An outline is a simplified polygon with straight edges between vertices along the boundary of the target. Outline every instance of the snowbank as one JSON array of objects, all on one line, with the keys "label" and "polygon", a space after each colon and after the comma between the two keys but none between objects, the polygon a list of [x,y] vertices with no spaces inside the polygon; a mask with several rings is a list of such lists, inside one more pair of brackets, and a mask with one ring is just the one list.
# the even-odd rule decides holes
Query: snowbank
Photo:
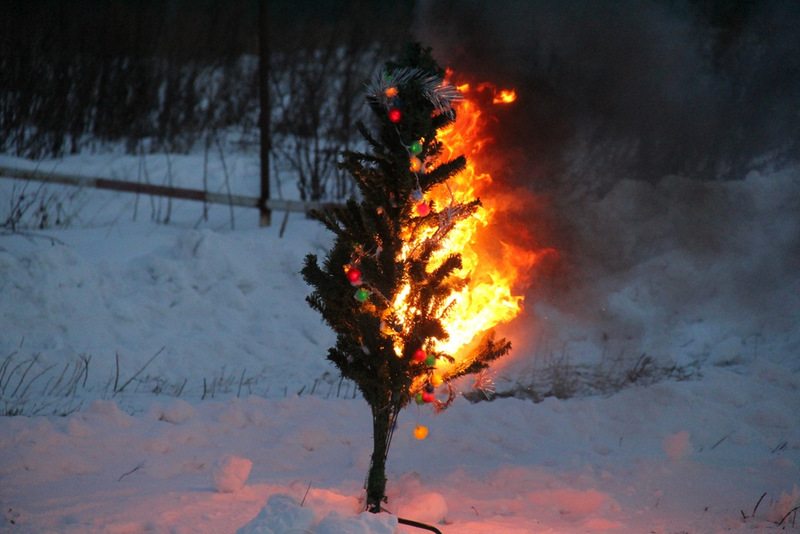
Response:
[{"label": "snowbank", "polygon": [[[563,210],[576,229],[577,256],[572,257],[565,290],[527,297],[526,314],[506,329],[514,342],[514,355],[491,375],[498,393],[523,390],[560,371],[563,384],[578,380],[572,398],[504,398],[473,404],[461,397],[440,418],[417,406],[402,412],[388,464],[389,515],[358,514],[371,443],[368,407],[324,359],[333,337],[302,299],[308,292],[298,274],[305,253],[323,251],[329,238],[317,224],[292,215],[282,239],[277,228],[255,229],[254,214],[241,213],[236,230],[225,229],[226,211],[195,229],[198,207],[176,205],[171,225],[132,220],[124,196],[101,196],[119,211],[111,224],[40,233],[51,238],[0,235],[0,384],[4,410],[26,416],[0,418],[0,502],[5,518],[2,528],[10,532],[305,532],[320,533],[413,532],[396,522],[397,516],[432,522],[444,533],[654,533],[795,530],[800,478],[800,385],[798,313],[800,306],[800,183],[795,171],[753,176],[742,182],[702,184],[671,177],[656,185],[624,181],[601,200]],[[623,376],[642,355],[691,373],[632,380],[617,393],[582,395],[586,369],[600,369],[610,378]],[[418,423],[431,429],[425,441],[412,436]]]}]

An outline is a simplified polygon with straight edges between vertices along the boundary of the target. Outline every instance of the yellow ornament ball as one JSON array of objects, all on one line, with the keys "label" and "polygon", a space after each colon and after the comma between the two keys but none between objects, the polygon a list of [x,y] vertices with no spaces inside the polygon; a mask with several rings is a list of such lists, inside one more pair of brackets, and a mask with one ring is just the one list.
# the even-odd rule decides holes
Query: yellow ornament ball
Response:
[{"label": "yellow ornament ball", "polygon": [[441,376],[437,375],[433,375],[430,380],[431,384],[435,387],[436,387],[440,386],[443,382],[443,380]]},{"label": "yellow ornament ball", "polygon": [[421,440],[425,439],[427,437],[428,433],[428,427],[417,425],[414,431],[414,435],[416,439]]}]

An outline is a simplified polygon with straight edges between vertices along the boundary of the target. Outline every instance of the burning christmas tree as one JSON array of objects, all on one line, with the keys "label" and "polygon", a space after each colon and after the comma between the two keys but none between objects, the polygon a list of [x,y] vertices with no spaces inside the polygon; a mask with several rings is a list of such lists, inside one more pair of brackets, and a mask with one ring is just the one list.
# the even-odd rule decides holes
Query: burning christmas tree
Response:
[{"label": "burning christmas tree", "polygon": [[[313,213],[336,237],[321,266],[315,255],[307,255],[301,275],[314,290],[306,299],[338,336],[328,355],[343,377],[354,381],[372,410],[374,446],[366,486],[366,509],[378,513],[386,499],[386,459],[399,411],[409,403],[428,404],[438,411],[445,409],[456,397],[452,379],[479,372],[510,350],[510,342],[496,338],[490,329],[464,347],[471,338],[447,346],[459,296],[469,285],[468,273],[463,272],[461,254],[450,238],[459,226],[475,216],[481,206],[480,200],[458,198],[447,182],[468,166],[464,155],[446,161],[437,132],[453,123],[461,92],[445,80],[445,73],[430,55],[430,49],[410,44],[401,60],[388,63],[369,85],[367,100],[378,121],[376,136],[360,123],[359,128],[369,146],[369,153],[345,151],[341,167],[351,174],[360,189],[360,200],[350,199],[344,207]],[[424,438],[424,429],[418,427],[417,437]],[[471,331],[468,337],[480,332],[485,328]]]}]

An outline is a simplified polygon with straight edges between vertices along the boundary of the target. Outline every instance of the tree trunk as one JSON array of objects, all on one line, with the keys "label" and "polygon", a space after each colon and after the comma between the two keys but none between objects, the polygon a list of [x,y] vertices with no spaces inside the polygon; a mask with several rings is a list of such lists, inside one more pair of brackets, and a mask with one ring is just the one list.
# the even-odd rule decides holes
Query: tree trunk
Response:
[{"label": "tree trunk", "polygon": [[385,470],[388,452],[399,407],[388,403],[380,406],[372,406],[373,420],[373,436],[374,444],[370,468],[367,479],[366,492],[367,499],[366,504],[367,510],[373,513],[381,513],[381,505],[386,501],[385,490],[387,481]]}]

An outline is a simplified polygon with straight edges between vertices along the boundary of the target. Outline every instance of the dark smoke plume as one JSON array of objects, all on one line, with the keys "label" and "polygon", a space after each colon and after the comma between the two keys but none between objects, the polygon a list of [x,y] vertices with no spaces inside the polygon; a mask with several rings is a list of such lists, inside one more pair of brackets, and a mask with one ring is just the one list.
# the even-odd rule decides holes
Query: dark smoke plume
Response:
[{"label": "dark smoke plume", "polygon": [[[433,48],[436,59],[470,82],[488,81],[517,90],[518,100],[500,113],[490,149],[503,158],[498,169],[491,169],[494,196],[502,195],[505,211],[497,215],[498,237],[526,250],[553,250],[555,262],[539,264],[540,272],[531,272],[523,316],[509,325],[517,354],[532,356],[509,360],[520,369],[540,356],[601,357],[605,354],[671,356],[684,353],[695,338],[691,325],[698,317],[744,333],[795,328],[775,317],[796,317],[796,283],[784,273],[796,273],[800,243],[797,184],[791,165],[800,159],[800,1],[754,0],[420,0],[416,10],[416,39]],[[752,324],[730,324],[725,311],[747,309]],[[529,233],[508,229],[523,225]]]},{"label": "dark smoke plume", "polygon": [[564,195],[575,190],[603,195],[622,177],[656,182],[668,174],[703,180],[743,178],[749,171],[798,159],[800,144],[800,4],[792,2],[741,0],[580,1],[544,0],[423,0],[417,7],[416,36],[423,43],[432,47],[440,62],[474,79],[517,88],[520,99],[495,136],[506,152],[516,156],[514,177],[534,189],[557,189]]}]

